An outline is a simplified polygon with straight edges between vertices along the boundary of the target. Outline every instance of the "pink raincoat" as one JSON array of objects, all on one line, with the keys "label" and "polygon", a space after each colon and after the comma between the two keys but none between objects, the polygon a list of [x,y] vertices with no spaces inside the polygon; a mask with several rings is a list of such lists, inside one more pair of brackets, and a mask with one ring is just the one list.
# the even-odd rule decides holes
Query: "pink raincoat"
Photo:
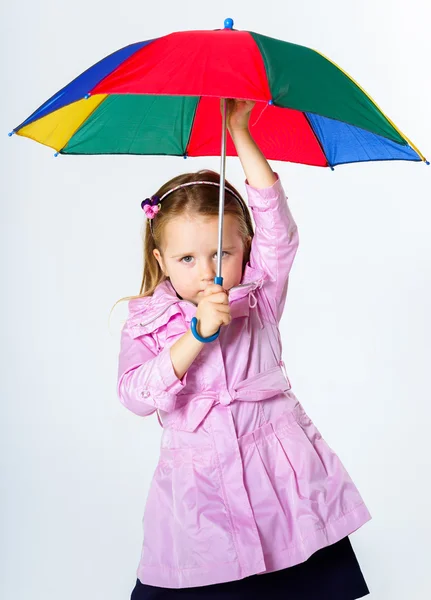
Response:
[{"label": "pink raincoat", "polygon": [[170,358],[170,346],[186,332],[196,311],[194,303],[179,298],[168,279],[160,283],[152,297],[129,300],[129,316],[122,330],[117,391],[122,404],[137,415],[144,416],[157,412],[162,428],[159,461],[153,476],[143,519],[144,543],[136,575],[142,583],[169,588],[182,588],[226,582],[285,568],[305,561],[316,551],[352,533],[372,518],[356,487],[337,455],[328,445],[293,393],[282,360],[282,346],[278,326],[285,304],[289,274],[298,246],[298,232],[277,174],[277,181],[266,189],[257,189],[246,183],[246,189],[255,224],[251,253],[240,284],[229,291],[232,322],[220,330],[219,338],[206,344],[181,380],[176,377]]}]

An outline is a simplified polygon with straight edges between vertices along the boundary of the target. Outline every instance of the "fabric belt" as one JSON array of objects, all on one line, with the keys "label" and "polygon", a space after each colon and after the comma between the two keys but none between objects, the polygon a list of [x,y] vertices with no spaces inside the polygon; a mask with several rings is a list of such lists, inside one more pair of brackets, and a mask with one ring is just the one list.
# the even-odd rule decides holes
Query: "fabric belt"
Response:
[{"label": "fabric belt", "polygon": [[281,360],[278,365],[258,374],[237,382],[233,388],[218,391],[204,390],[189,394],[178,394],[177,401],[181,406],[170,413],[165,413],[163,420],[163,427],[192,432],[201,424],[214,405],[228,406],[236,401],[257,402],[274,397],[276,395],[291,389],[290,383],[284,368],[284,364]]}]

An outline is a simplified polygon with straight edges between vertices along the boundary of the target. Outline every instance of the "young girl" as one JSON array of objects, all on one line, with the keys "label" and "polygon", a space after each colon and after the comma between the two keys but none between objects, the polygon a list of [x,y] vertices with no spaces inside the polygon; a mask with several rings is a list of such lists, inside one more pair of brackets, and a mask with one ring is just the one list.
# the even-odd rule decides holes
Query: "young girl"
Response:
[{"label": "young girl", "polygon": [[[278,326],[285,304],[289,274],[298,246],[298,233],[278,174],[274,173],[252,138],[248,125],[253,101],[227,101],[227,126],[246,175],[246,190],[255,225],[254,233],[250,213],[238,191],[226,181],[222,267],[223,287],[213,283],[216,272],[217,236],[220,176],[208,170],[179,176],[165,183],[153,197],[141,203],[148,219],[145,233],[143,282],[139,296],[129,297],[129,316],[122,330],[117,392],[123,405],[141,417],[156,412],[163,429],[158,464],[151,483],[143,520],[144,542],[132,599],[261,599],[264,592],[271,598],[349,600],[366,596],[369,592],[348,536],[372,517],[338,456],[330,448],[293,393],[282,360],[282,345]],[[220,329],[219,337],[205,344],[194,337],[189,327],[193,315],[198,319],[198,333],[206,338]]]}]

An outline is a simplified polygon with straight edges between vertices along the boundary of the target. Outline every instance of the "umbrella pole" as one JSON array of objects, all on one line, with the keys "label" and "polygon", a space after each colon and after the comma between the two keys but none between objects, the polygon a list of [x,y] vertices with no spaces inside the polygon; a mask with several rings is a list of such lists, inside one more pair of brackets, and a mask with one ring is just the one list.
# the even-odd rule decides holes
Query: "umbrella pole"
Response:
[{"label": "umbrella pole", "polygon": [[219,212],[218,235],[217,271],[216,277],[214,281],[216,284],[223,285],[223,278],[221,273],[222,257],[222,243],[223,225],[224,213],[225,191],[225,175],[226,153],[226,99],[222,98],[222,124],[221,147],[220,181],[219,196]]},{"label": "umbrella pole", "polygon": [[[222,125],[221,148],[221,157],[219,197],[219,212],[218,235],[217,271],[217,274],[213,282],[219,285],[223,285],[223,278],[221,274],[222,252],[222,243],[223,223],[224,211],[225,189],[225,173],[226,151],[226,99],[222,98]],[[200,341],[207,343],[216,340],[220,333],[221,327],[219,327],[218,331],[212,335],[205,338],[200,335],[197,330],[198,321],[196,317],[192,317],[190,326],[194,337]]]}]

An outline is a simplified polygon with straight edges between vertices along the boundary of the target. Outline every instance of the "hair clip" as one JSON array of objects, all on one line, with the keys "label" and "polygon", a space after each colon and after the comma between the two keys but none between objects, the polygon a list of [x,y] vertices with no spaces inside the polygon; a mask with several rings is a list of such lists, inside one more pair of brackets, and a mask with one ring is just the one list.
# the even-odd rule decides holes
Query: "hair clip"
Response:
[{"label": "hair clip", "polygon": [[160,198],[154,194],[151,198],[147,198],[141,202],[141,206],[145,213],[148,219],[153,219],[156,214],[158,213],[161,208]]}]

